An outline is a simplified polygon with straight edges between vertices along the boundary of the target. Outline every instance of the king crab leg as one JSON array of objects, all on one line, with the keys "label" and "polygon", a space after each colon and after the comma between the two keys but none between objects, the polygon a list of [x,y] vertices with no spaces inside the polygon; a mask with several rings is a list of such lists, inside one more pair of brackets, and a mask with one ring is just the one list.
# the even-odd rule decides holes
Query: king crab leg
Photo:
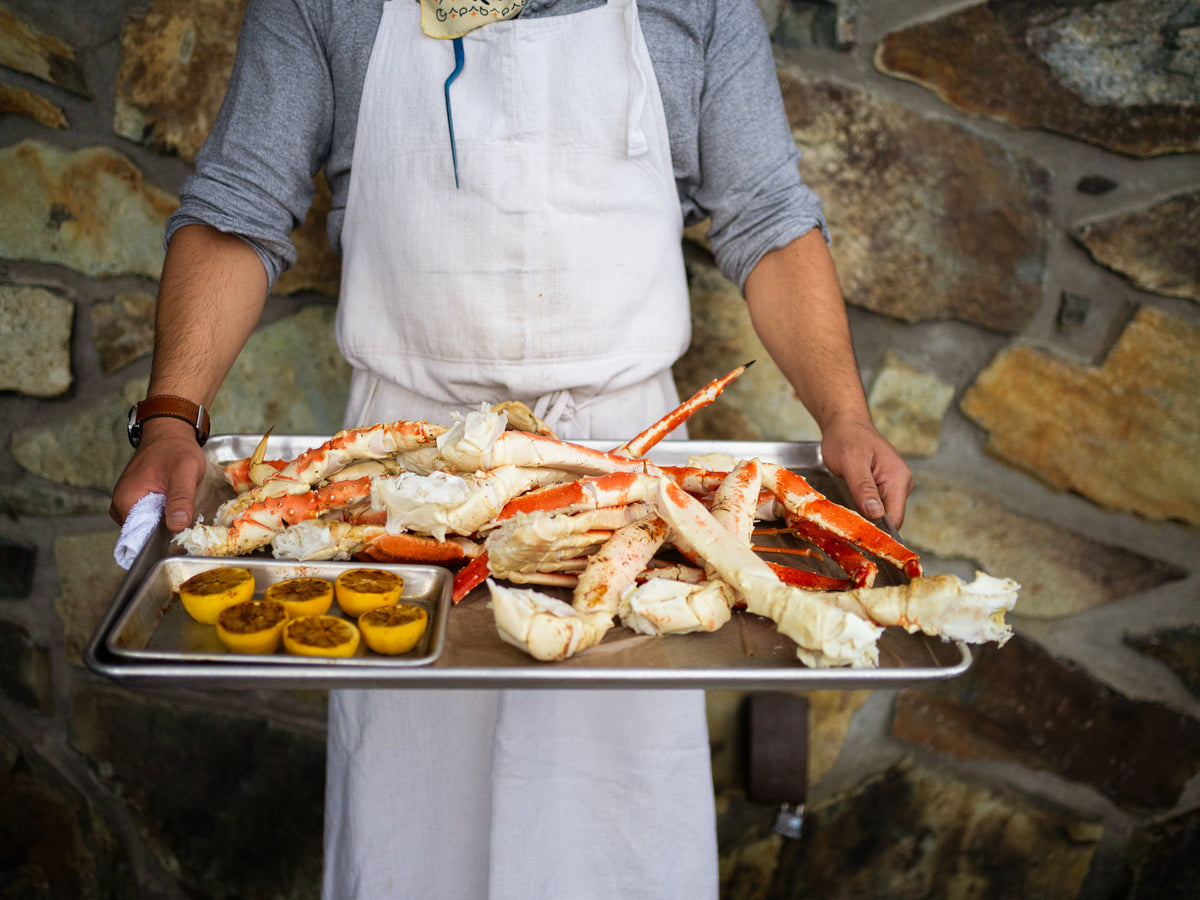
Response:
[{"label": "king crab leg", "polygon": [[1012,610],[1016,602],[1019,586],[1014,580],[997,578],[978,571],[974,582],[967,583],[952,575],[918,577],[903,585],[857,589],[825,595],[827,601],[842,609],[868,617],[882,625],[901,626],[911,633],[917,631],[972,643],[994,642],[1002,646],[1012,635],[1012,629],[1004,620],[1005,613]]},{"label": "king crab leg", "polygon": [[698,410],[713,403],[721,394],[728,385],[753,365],[753,360],[735,369],[723,377],[712,381],[666,416],[629,441],[612,451],[616,455],[637,458],[642,457],[672,431],[684,423]]},{"label": "king crab leg", "polygon": [[406,533],[389,533],[384,527],[334,519],[319,518],[301,521],[280,531],[271,542],[272,551],[276,558],[299,560],[348,559],[355,558],[391,563],[398,562],[451,565],[460,565],[477,556],[482,550],[479,544],[462,537],[453,537],[440,541],[428,536]]},{"label": "king crab leg", "polygon": [[571,605],[535,591],[505,587],[491,579],[487,581],[499,634],[502,640],[524,650],[538,660],[559,661],[598,643],[611,628],[619,608],[621,591],[632,583],[660,546],[667,532],[666,524],[656,517],[623,526],[593,555],[577,580]]},{"label": "king crab leg", "polygon": [[[432,445],[447,428],[422,421],[399,421],[340,431],[328,441],[301,454],[277,470],[270,464],[254,463],[255,458],[261,458],[269,431],[249,460],[248,476],[253,486],[222,507],[218,515],[218,523],[228,525],[256,503],[269,497],[285,494],[303,494],[351,464],[363,460],[382,460],[403,452]],[[240,462],[227,467],[226,479],[232,482],[240,477]]]},{"label": "king crab leg", "polygon": [[850,584],[855,588],[872,586],[878,571],[878,566],[870,560],[850,542],[841,538],[813,522],[784,509],[783,514],[790,531],[822,551],[848,575]]},{"label": "king crab leg", "polygon": [[699,502],[668,479],[660,479],[658,510],[674,530],[683,534],[710,567],[739,592],[750,612],[767,617],[776,623],[779,630],[797,643],[797,656],[812,667],[841,666],[870,667],[878,664],[877,641],[882,629],[853,614],[823,602],[816,594],[780,582],[770,567],[748,546],[719,525]]},{"label": "king crab leg", "polygon": [[176,539],[189,554],[225,557],[243,555],[271,543],[286,526],[361,502],[370,495],[371,479],[363,479],[338,482],[300,494],[287,494],[265,498],[252,504],[228,526],[197,524],[181,532]]},{"label": "king crab leg", "polygon": [[763,463],[763,483],[783,504],[790,513],[815,523],[826,530],[897,566],[911,579],[920,576],[923,570],[917,554],[853,511],[830,500],[816,490],[801,476],[775,464]]},{"label": "king crab leg", "polygon": [[[727,622],[738,599],[733,590],[704,559],[698,559],[704,566],[706,579],[698,584],[654,578],[626,592],[621,599],[621,619],[626,626],[637,632],[656,635],[700,631],[715,631]],[[725,530],[733,541],[749,547],[761,482],[758,459],[738,462],[717,487],[708,509],[714,525]],[[700,556],[684,535],[677,530],[672,533],[672,540],[686,557]]]},{"label": "king crab leg", "polygon": [[387,528],[394,531],[411,530],[442,538],[449,532],[466,536],[476,533],[495,518],[512,500],[536,486],[559,482],[570,476],[558,469],[504,466],[476,474],[462,475],[439,471],[424,475],[405,473],[392,477],[375,479],[371,495],[373,509],[387,512]]}]

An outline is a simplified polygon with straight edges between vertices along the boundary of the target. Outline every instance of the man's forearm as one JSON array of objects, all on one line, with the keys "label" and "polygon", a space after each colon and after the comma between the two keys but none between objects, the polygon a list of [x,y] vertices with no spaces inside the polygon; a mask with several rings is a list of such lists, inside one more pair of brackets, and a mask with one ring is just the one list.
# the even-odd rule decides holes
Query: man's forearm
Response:
[{"label": "man's forearm", "polygon": [[259,319],[267,294],[267,277],[261,262],[252,248],[241,239],[202,225],[182,227],[172,238],[164,264],[156,313],[154,359],[148,394],[174,394],[208,406]]},{"label": "man's forearm", "polygon": [[798,396],[824,432],[839,418],[870,419],[853,349],[845,306],[834,265],[821,232],[813,230],[783,247],[766,254],[749,274],[744,288],[750,315],[760,339]]},{"label": "man's forearm", "polygon": [[821,429],[823,459],[831,471],[845,480],[857,508],[872,520],[888,514],[897,529],[903,522],[907,497],[913,487],[912,474],[894,447],[878,432],[871,420],[853,349],[845,305],[831,257],[820,231],[813,231],[762,258],[746,281],[745,292],[752,321],[761,340]]},{"label": "man's forearm", "polygon": [[[172,238],[164,263],[156,317],[155,350],[148,395],[172,394],[208,407],[212,403],[219,387],[256,324],[266,301],[267,277],[257,254],[243,240],[199,224],[180,229]],[[171,416],[159,416],[144,421],[139,446],[115,486],[109,514],[121,524],[137,500],[153,492],[166,495],[165,520],[169,529],[178,533],[194,518],[196,488],[207,466],[191,424]]]}]

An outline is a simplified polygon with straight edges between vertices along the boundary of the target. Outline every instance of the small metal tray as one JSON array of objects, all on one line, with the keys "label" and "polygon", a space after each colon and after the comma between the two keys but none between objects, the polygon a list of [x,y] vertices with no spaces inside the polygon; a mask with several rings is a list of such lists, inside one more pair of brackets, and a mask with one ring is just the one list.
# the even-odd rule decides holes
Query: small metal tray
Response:
[{"label": "small metal tray", "polygon": [[[234,662],[276,666],[295,665],[297,658],[281,652],[271,655],[241,655],[229,653],[217,638],[215,626],[200,624],[183,609],[178,587],[191,576],[221,566],[240,566],[250,571],[255,581],[255,596],[260,597],[270,585],[292,578],[322,578],[332,583],[343,570],[358,568],[383,569],[403,578],[402,602],[423,607],[429,617],[427,627],[416,647],[407,653],[395,656],[378,655],[361,644],[355,657],[336,660],[317,658],[311,661],[317,665],[372,666],[383,662],[392,667],[421,666],[433,662],[443,650],[452,583],[448,570],[438,567],[346,562],[293,562],[278,560],[175,556],[162,559],[154,565],[106,636],[104,648],[113,659],[127,662],[228,664]],[[342,614],[335,600],[328,614],[354,620]]]},{"label": "small metal tray", "polygon": [[[788,690],[900,688],[959,676],[973,662],[967,644],[888,628],[879,641],[880,666],[872,669],[810,669],[795,658],[795,645],[767,620],[742,611],[717,632],[657,637],[635,635],[618,624],[599,645],[559,663],[540,662],[501,641],[495,630],[487,588],[479,588],[455,606],[449,603],[452,573],[439,567],[348,562],[298,562],[252,557],[234,560],[184,556],[161,524],[131,567],[84,653],[85,662],[92,670],[119,681],[149,685],[236,688],[398,688],[409,687],[520,688],[724,688]],[[341,569],[366,566],[397,570],[406,578],[405,599],[426,605],[432,619],[424,640],[408,657],[384,657],[365,651],[350,659],[321,659],[285,655],[250,657],[223,652],[212,626],[199,625],[183,611],[175,590],[188,575],[218,564],[246,566],[262,577],[260,588],[274,580],[313,573],[333,578]],[[684,465],[690,457],[721,452],[737,459],[756,457],[795,469],[828,497],[844,504],[850,502],[845,485],[824,468],[816,442],[666,441],[655,447],[649,457],[660,465]],[[211,472],[198,497],[198,508],[209,521],[219,502],[232,494],[220,478],[218,464],[251,455],[261,435],[218,435],[206,444]],[[267,458],[291,458],[326,441],[323,437],[271,436]],[[904,575],[882,562],[876,584],[901,584]],[[585,445],[605,450],[621,442],[586,441]]]}]

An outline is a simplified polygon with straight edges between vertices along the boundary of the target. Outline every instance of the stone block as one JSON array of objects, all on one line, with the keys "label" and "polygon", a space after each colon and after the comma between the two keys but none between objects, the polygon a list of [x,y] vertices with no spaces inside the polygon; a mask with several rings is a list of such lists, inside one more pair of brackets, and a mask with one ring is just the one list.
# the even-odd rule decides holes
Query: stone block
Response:
[{"label": "stone block", "polygon": [[70,485],[80,488],[91,488],[109,492],[132,455],[125,428],[130,403],[122,396],[112,396],[100,400],[82,411],[61,421],[44,422],[18,430],[13,434],[11,452],[14,459],[22,468],[56,485]]},{"label": "stone block", "polygon": [[83,97],[90,98],[83,72],[73,49],[59,38],[37,27],[30,21],[5,6],[0,8],[0,65],[22,72]]},{"label": "stone block", "polygon": [[[83,685],[74,694],[69,724],[71,744],[124,802],[165,870],[172,873],[188,896],[296,899],[318,897],[321,878],[325,750],[323,734],[274,723],[263,714],[239,713],[221,700],[189,702],[149,692],[131,693],[116,687]],[[408,777],[419,777],[419,770],[405,770]]]},{"label": "stone block", "polygon": [[64,651],[68,662],[81,667],[83,650],[94,634],[101,619],[113,600],[125,573],[114,561],[113,552],[118,534],[115,524],[107,531],[64,536],[55,541],[54,554],[62,593],[55,599],[55,610],[63,625]]},{"label": "stone block", "polygon": [[1001,352],[962,397],[961,411],[988,431],[987,451],[1032,473],[1058,489],[1073,490],[1106,507],[1150,517],[1200,523],[1200,478],[1196,478],[1200,444],[1200,328],[1159,309],[1143,306],[1123,332],[1102,366],[1081,366],[1032,347],[1016,346]]},{"label": "stone block", "polygon": [[1126,635],[1124,641],[1146,655],[1161,662],[1173,671],[1193,695],[1200,697],[1200,626],[1158,629],[1143,635]]},{"label": "stone block", "polygon": [[273,427],[276,434],[322,436],[322,441],[339,430],[349,393],[350,368],[338,350],[334,333],[335,308],[330,305],[314,305],[260,328],[253,334],[232,368],[211,408],[214,433],[261,433]]},{"label": "stone block", "polygon": [[32,711],[45,715],[53,714],[52,660],[49,649],[34,641],[26,629],[16,623],[0,621],[0,695]]},{"label": "stone block", "polygon": [[1074,237],[1091,255],[1096,262],[1123,275],[1138,289],[1200,302],[1200,208],[1200,191],[1177,195],[1149,206],[1082,226],[1074,231]]},{"label": "stone block", "polygon": [[35,397],[50,398],[64,394],[72,384],[71,350],[70,345],[75,305],[72,301],[45,289],[34,287],[0,285],[0,390],[12,390]]},{"label": "stone block", "polygon": [[161,271],[165,221],[177,204],[174,197],[146,182],[141,173],[128,158],[104,146],[72,151],[28,139],[16,145],[0,149],[0,196],[5,197],[5,216],[0,231],[0,255],[1,259],[34,261],[63,265],[95,278],[137,274],[156,279]]},{"label": "stone block", "polygon": [[244,0],[154,0],[128,19],[122,32],[120,65],[116,77],[114,131],[124,137],[193,160],[217,114],[231,75],[238,35],[246,4]]},{"label": "stone block", "polygon": [[1001,789],[961,781],[941,770],[902,763],[835,798],[807,807],[802,838],[792,841],[770,833],[772,818],[736,797],[727,798],[719,818],[720,833],[726,836],[721,859],[722,897],[750,900],[782,900],[794,897],[885,897],[896,900],[936,897],[1078,897],[1103,827],[1098,822]]},{"label": "stone block", "polygon": [[891,734],[901,740],[962,759],[992,759],[1051,772],[1064,779],[1090,786],[1124,808],[1137,812],[1171,810],[1180,800],[1185,786],[1200,770],[1200,722],[1160,704],[1130,699],[1092,678],[1083,669],[1053,657],[1018,635],[1001,649],[985,646],[974,649],[975,662],[967,674],[943,686],[902,691],[897,700]]},{"label": "stone block", "polygon": [[103,814],[49,763],[31,750],[11,742],[0,728],[0,892],[7,898],[65,898],[78,899],[130,896],[130,860]]},{"label": "stone block", "polygon": [[921,83],[962,112],[1002,119],[1017,128],[1043,128],[1125,154],[1143,157],[1200,150],[1200,109],[1195,102],[1200,56],[1195,51],[1194,26],[1175,0],[1132,0],[1080,5],[1069,0],[1032,4],[1017,0],[988,0],[889,34],[877,48],[876,63],[880,71]]},{"label": "stone block", "polygon": [[48,128],[60,130],[67,128],[67,120],[62,109],[37,93],[8,85],[0,84],[0,115],[9,114],[23,115]]},{"label": "stone block", "polygon": [[153,350],[154,322],[156,299],[154,295],[146,292],[124,292],[92,304],[90,312],[97,354],[102,372],[106,375],[112,374],[135,360],[149,356]]},{"label": "stone block", "polygon": [[904,457],[930,457],[936,453],[941,433],[941,421],[953,397],[954,387],[933,375],[909,365],[894,354],[886,352],[882,367],[876,376],[868,398],[871,415],[876,426]]},{"label": "stone block", "polygon": [[1132,900],[1157,900],[1161,898],[1180,898],[1200,896],[1200,811],[1192,810],[1162,821],[1145,824],[1136,829],[1130,840],[1126,854],[1126,863],[1130,872],[1130,888],[1124,896]]},{"label": "stone block", "polygon": [[1028,324],[1041,302],[1050,226],[1047,215],[1049,175],[1037,162],[955,124],[922,116],[908,108],[862,89],[830,80],[815,80],[796,65],[780,69],[780,86],[793,134],[803,154],[800,166],[803,177],[826,202],[833,253],[847,302],[909,323],[950,318],[1002,333],[1018,332]]}]

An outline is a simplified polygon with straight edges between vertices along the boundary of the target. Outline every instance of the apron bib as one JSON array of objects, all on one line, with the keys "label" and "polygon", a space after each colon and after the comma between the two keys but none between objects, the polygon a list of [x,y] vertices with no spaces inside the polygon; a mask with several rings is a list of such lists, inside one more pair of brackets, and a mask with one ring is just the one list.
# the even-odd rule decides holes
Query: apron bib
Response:
[{"label": "apron bib", "polygon": [[339,345],[350,364],[433,400],[472,407],[482,400],[534,400],[552,390],[570,390],[578,405],[662,373],[686,350],[690,336],[689,300],[680,247],[682,224],[659,90],[631,0],[568,15],[496,22],[462,37],[465,65],[450,88],[460,187],[456,189],[443,84],[454,67],[454,42],[428,38],[419,27],[419,5],[409,0],[387,2],[364,84],[344,228],[343,276],[337,327]]},{"label": "apron bib", "polygon": [[[632,0],[614,0],[589,12],[492,24],[464,36],[465,67],[451,89],[460,183],[455,190],[442,84],[454,65],[452,46],[421,34],[417,2],[386,2],[364,87],[343,238],[345,250],[338,330],[342,350],[355,367],[346,425],[406,418],[448,422],[450,413],[509,398],[524,401],[564,437],[626,440],[678,403],[669,368],[689,342],[688,297],[679,244],[681,224],[660,97]],[[380,898],[717,898],[717,852],[709,750],[703,691],[465,690],[340,690],[330,692],[324,882],[325,900],[376,900]]]}]

